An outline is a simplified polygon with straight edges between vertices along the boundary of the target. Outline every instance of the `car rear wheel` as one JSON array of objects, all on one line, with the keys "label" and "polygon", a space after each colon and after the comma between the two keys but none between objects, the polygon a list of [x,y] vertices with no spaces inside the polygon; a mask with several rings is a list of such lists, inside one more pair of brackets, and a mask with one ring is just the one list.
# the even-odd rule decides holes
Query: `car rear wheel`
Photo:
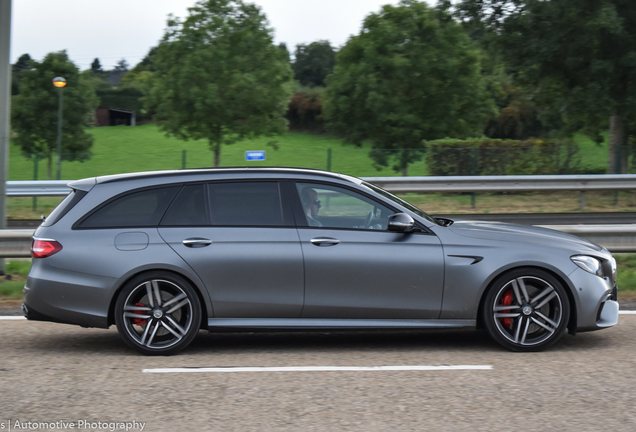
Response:
[{"label": "car rear wheel", "polygon": [[570,314],[570,306],[566,292],[559,281],[547,272],[536,269],[519,269],[506,274],[494,283],[487,294],[482,312],[485,325],[491,337],[501,345],[513,351],[540,351],[551,345],[561,337],[566,329]]},{"label": "car rear wheel", "polygon": [[201,318],[201,306],[195,291],[187,281],[176,275],[166,272],[152,272],[136,277],[127,283],[120,293],[115,306],[115,321],[119,334],[129,346],[146,355],[168,355],[177,353],[189,345],[196,335],[198,331]]}]

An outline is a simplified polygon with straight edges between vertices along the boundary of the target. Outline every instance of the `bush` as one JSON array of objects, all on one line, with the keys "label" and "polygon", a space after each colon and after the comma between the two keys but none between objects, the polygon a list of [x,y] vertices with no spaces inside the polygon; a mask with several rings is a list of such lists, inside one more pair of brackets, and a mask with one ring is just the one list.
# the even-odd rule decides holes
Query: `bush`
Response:
[{"label": "bush", "polygon": [[427,142],[427,162],[429,169],[429,175],[438,176],[504,175],[534,175],[567,174],[578,173],[580,161],[578,155],[578,146],[572,140],[554,141],[532,138],[524,141],[483,139],[463,140],[445,139]]},{"label": "bush", "polygon": [[323,101],[322,100],[322,94],[325,88],[319,87],[309,88],[296,85],[295,91],[291,98],[286,116],[289,123],[289,129],[292,131],[301,131],[319,133],[324,132],[324,122],[322,114]]}]

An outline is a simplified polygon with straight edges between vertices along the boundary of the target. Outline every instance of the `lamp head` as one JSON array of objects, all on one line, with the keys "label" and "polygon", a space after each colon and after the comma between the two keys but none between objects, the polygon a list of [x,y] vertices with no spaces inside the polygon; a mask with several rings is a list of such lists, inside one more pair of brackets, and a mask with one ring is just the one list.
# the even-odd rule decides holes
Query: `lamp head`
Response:
[{"label": "lamp head", "polygon": [[55,77],[52,81],[54,86],[60,88],[62,88],[66,86],[66,82],[65,78],[61,77]]}]

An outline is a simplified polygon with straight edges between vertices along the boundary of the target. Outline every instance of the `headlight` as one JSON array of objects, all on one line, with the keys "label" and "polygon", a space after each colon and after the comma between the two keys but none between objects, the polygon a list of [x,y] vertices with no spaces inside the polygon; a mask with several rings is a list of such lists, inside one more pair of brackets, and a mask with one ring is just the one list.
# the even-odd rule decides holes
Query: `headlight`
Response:
[{"label": "headlight", "polygon": [[610,261],[612,274],[614,282],[616,280],[617,272],[617,264],[615,258],[612,256]]},{"label": "headlight", "polygon": [[582,255],[572,256],[571,260],[578,266],[588,272],[596,275],[600,277],[604,277],[602,266],[600,261],[594,257]]}]

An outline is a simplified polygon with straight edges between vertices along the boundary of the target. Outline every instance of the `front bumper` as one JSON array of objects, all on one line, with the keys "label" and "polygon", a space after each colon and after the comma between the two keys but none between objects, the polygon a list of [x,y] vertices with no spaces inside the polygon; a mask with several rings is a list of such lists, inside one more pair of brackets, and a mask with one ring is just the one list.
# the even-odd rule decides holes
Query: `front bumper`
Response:
[{"label": "front bumper", "polygon": [[613,285],[609,278],[600,278],[581,269],[577,269],[570,275],[570,279],[573,285],[575,300],[577,307],[577,321],[576,332],[583,332],[604,329],[618,324],[619,308],[617,296],[617,287]]}]

